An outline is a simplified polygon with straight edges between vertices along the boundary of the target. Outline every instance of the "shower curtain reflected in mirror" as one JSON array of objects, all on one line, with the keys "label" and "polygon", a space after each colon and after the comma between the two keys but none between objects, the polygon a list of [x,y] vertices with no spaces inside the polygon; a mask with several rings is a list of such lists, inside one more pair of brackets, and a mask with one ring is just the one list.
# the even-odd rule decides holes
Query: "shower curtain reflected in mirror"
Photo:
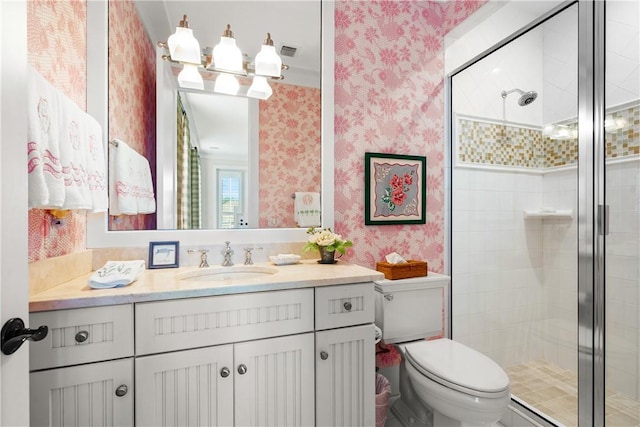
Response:
[{"label": "shower curtain reflected in mirror", "polygon": [[183,106],[180,94],[177,94],[177,156],[176,175],[177,195],[176,199],[177,213],[177,229],[197,229],[201,228],[201,175],[200,158],[197,147],[193,146],[191,141],[190,124],[188,116]]}]

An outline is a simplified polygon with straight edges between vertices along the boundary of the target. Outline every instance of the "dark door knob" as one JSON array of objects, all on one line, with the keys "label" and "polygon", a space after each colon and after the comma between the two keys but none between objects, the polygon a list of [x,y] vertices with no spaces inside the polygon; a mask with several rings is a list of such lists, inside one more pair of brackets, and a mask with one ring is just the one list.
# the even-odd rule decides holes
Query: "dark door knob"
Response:
[{"label": "dark door knob", "polygon": [[38,341],[44,339],[48,333],[48,326],[40,326],[37,330],[26,328],[22,319],[18,318],[12,318],[2,326],[0,344],[2,353],[6,355],[12,354],[27,340]]}]

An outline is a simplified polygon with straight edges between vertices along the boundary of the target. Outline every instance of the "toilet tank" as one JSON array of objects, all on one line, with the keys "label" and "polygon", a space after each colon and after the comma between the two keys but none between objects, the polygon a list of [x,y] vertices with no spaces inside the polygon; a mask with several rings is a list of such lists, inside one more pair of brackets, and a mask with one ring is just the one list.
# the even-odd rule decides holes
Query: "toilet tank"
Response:
[{"label": "toilet tank", "polygon": [[427,276],[407,279],[393,280],[381,280],[375,282],[376,297],[375,304],[375,323],[382,331],[382,339],[387,343],[397,343],[437,336],[448,336],[447,328],[449,288],[450,278],[445,275],[429,272]]}]

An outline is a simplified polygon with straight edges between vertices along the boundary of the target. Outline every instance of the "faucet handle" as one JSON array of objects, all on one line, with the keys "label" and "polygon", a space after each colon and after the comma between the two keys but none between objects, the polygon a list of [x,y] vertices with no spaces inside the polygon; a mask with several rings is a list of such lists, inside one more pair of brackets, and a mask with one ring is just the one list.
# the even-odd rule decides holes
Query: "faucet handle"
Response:
[{"label": "faucet handle", "polygon": [[261,250],[264,248],[260,247],[250,247],[248,248],[244,248],[245,254],[245,259],[244,264],[247,265],[251,265],[253,264],[252,255],[252,250]]},{"label": "faucet handle", "polygon": [[197,252],[201,253],[201,261],[199,266],[200,268],[204,268],[209,267],[207,257],[207,253],[210,251],[207,249],[200,249],[194,250],[195,249],[190,249],[186,252],[190,254]]}]

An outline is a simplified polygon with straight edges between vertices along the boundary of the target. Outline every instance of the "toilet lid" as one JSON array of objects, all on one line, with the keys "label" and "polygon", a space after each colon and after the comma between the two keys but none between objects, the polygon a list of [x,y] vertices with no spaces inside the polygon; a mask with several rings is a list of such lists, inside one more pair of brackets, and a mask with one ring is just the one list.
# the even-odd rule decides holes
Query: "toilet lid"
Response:
[{"label": "toilet lid", "polygon": [[509,389],[509,378],[501,367],[488,357],[460,343],[447,339],[441,339],[432,341],[419,341],[405,345],[406,360],[423,374],[442,384],[464,392],[501,393]]}]

